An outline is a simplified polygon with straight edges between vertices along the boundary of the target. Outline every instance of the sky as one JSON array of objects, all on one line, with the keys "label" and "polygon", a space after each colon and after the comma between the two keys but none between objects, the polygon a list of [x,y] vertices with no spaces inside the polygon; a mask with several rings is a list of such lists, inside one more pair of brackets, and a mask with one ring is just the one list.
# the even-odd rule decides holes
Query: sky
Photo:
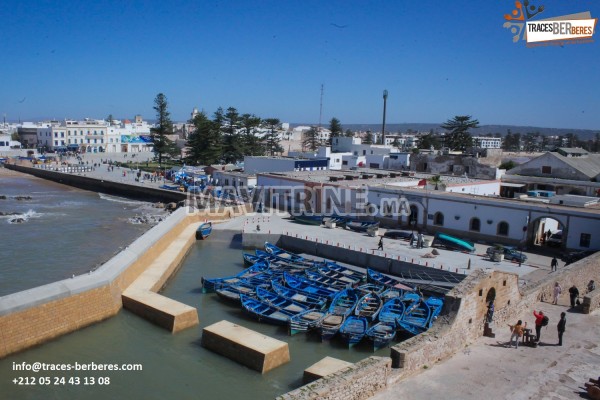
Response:
[{"label": "sky", "polygon": [[[50,118],[130,118],[138,114],[154,120],[153,102],[158,93],[165,93],[173,121],[186,121],[194,106],[211,116],[218,107],[234,107],[240,112],[292,123],[324,123],[336,116],[343,124],[382,123],[384,89],[388,91],[386,123],[438,123],[459,115],[471,115],[482,123],[600,130],[600,34],[595,34],[593,43],[528,48],[523,40],[513,44],[512,33],[503,26],[504,16],[515,8],[514,0],[452,1],[273,1],[108,1],[51,1],[3,0],[0,6],[3,14],[0,47],[0,115],[11,121],[31,121]],[[600,16],[600,3],[596,0],[533,0],[546,9],[536,19],[590,11],[594,19]]]}]

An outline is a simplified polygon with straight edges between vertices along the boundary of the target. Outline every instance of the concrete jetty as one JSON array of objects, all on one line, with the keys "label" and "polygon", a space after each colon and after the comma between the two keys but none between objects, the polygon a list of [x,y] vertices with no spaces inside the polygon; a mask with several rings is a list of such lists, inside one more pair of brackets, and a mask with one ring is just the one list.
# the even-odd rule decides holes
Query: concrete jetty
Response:
[{"label": "concrete jetty", "polygon": [[303,379],[303,383],[308,383],[321,378],[328,375],[335,373],[345,368],[352,366],[354,364],[342,360],[327,356],[311,366],[304,370]]},{"label": "concrete jetty", "polygon": [[290,361],[289,347],[287,343],[269,337],[236,324],[224,320],[204,328],[202,336],[202,345],[211,350],[227,357],[259,372],[264,373]]},{"label": "concrete jetty", "polygon": [[192,223],[183,230],[170,244],[122,294],[123,307],[174,333],[198,324],[199,320],[196,308],[187,305],[168,298],[155,292],[161,289],[172,274],[177,270],[195,239],[195,232],[200,223]]}]

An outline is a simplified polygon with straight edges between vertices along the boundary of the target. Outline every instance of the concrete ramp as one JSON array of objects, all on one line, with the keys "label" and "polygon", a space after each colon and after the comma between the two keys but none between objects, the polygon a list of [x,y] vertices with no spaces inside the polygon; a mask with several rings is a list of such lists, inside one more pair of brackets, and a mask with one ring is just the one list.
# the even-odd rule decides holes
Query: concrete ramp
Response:
[{"label": "concrete ramp", "polygon": [[211,350],[259,372],[264,373],[290,361],[288,343],[277,340],[228,321],[224,320],[203,328],[202,345]]}]

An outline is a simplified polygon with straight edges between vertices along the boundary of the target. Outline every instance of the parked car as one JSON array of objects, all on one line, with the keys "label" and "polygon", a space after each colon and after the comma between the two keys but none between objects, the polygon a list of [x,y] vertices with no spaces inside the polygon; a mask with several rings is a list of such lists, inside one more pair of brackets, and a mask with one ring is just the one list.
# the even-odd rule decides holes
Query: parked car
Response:
[{"label": "parked car", "polygon": [[562,231],[558,231],[554,233],[545,241],[546,245],[554,247],[559,247],[562,245],[563,239],[562,235]]},{"label": "parked car", "polygon": [[[523,263],[527,261],[527,256],[520,251],[513,247],[504,246],[502,249],[504,255],[504,259],[509,260],[514,260]],[[498,250],[498,248],[493,246],[486,249],[486,253],[488,257],[492,258],[492,254]]]},{"label": "parked car", "polygon": [[413,234],[409,231],[389,230],[384,233],[384,237],[392,239],[395,239],[410,240]]}]

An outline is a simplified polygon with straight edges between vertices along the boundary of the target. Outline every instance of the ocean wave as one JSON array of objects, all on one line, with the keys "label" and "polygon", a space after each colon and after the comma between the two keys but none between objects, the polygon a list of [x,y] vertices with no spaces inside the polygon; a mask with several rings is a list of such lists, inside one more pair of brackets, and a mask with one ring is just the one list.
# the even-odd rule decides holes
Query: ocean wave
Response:
[{"label": "ocean wave", "polygon": [[114,196],[102,193],[98,193],[99,197],[104,200],[120,203],[136,205],[138,205],[145,203],[143,202],[127,199],[122,197]]},{"label": "ocean wave", "polygon": [[44,215],[33,210],[29,210],[24,213],[9,213],[6,215],[0,215],[0,218],[7,219],[8,224],[16,224],[23,223],[28,221],[32,218],[38,218]]}]

